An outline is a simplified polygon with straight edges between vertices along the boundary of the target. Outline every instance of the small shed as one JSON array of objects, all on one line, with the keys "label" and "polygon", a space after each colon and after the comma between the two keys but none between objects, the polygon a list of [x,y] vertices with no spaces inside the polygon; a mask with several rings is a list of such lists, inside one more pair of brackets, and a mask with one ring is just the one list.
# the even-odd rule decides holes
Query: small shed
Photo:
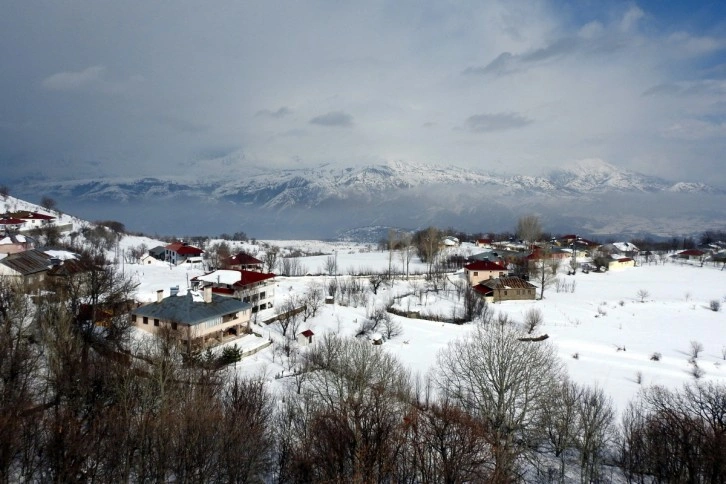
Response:
[{"label": "small shed", "polygon": [[313,344],[313,338],[314,334],[312,330],[308,329],[297,335],[297,342],[302,346],[307,346]]}]

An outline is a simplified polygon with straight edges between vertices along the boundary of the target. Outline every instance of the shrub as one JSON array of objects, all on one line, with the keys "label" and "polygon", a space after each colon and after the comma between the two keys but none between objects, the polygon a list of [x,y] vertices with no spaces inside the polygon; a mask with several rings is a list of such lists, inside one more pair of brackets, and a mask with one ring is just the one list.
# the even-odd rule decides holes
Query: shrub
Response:
[{"label": "shrub", "polygon": [[659,352],[655,352],[651,355],[650,360],[655,361],[660,361],[662,355]]},{"label": "shrub", "polygon": [[712,300],[711,300],[709,304],[709,308],[713,311],[716,312],[720,311],[721,305],[720,301],[716,299]]}]

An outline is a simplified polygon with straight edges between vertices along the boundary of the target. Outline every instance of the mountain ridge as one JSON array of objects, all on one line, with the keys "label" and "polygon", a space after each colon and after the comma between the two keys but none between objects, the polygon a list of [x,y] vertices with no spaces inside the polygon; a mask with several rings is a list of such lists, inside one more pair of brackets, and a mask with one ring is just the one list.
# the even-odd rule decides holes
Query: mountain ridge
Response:
[{"label": "mountain ridge", "polygon": [[180,176],[124,178],[109,178],[59,181],[53,180],[32,180],[23,190],[41,190],[52,196],[71,197],[85,200],[126,202],[130,200],[186,197],[263,206],[267,208],[284,209],[294,207],[314,208],[328,200],[344,200],[352,198],[370,199],[394,191],[407,190],[430,185],[470,185],[486,187],[498,194],[509,195],[520,193],[555,196],[590,195],[594,193],[623,192],[655,193],[660,192],[683,193],[723,193],[720,189],[698,182],[671,181],[618,168],[601,160],[584,160],[571,167],[554,171],[546,176],[516,175],[498,175],[452,166],[447,167],[410,162],[397,161],[360,167],[334,167],[330,165],[308,168],[269,169],[240,178],[203,181],[199,178],[190,180]]}]

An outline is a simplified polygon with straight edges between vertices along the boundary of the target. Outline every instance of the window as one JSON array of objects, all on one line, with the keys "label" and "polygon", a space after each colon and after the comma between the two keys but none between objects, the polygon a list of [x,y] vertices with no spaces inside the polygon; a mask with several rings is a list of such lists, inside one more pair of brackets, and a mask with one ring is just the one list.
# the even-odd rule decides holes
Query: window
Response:
[{"label": "window", "polygon": [[171,329],[173,330],[177,330],[178,328],[178,323],[176,322],[172,322],[171,325]]},{"label": "window", "polygon": [[143,324],[148,324],[148,317],[143,317]]},{"label": "window", "polygon": [[137,321],[137,317],[135,314],[131,316],[131,318],[132,322],[136,323]]},{"label": "window", "polygon": [[260,299],[265,299],[266,294],[263,290],[263,292],[259,292],[261,293],[259,295]]},{"label": "window", "polygon": [[473,275],[476,276],[478,276],[478,271],[474,271]]},{"label": "window", "polygon": [[154,322],[154,326],[158,327],[159,325],[159,319],[156,319],[155,317]]}]

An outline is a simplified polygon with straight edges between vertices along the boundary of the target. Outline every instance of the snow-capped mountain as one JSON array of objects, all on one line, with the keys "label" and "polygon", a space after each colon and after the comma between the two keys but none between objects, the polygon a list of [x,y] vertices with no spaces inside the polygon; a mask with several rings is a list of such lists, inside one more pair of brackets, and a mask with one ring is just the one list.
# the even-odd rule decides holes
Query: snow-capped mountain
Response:
[{"label": "snow-capped mountain", "polygon": [[572,166],[541,177],[517,175],[511,176],[498,176],[452,166],[446,167],[399,162],[353,168],[339,168],[328,165],[312,168],[256,171],[242,178],[230,180],[188,180],[178,177],[125,179],[77,180],[64,182],[48,181],[36,183],[34,188],[54,196],[101,201],[159,200],[180,197],[258,205],[269,208],[314,207],[327,202],[355,198],[369,199],[387,194],[428,186],[457,185],[482,187],[499,194],[586,195],[594,193],[619,192],[713,192],[718,190],[701,183],[673,182],[620,169],[600,160],[583,160]]},{"label": "snow-capped mountain", "polygon": [[[683,233],[700,229],[692,225],[697,222],[703,225],[720,216],[724,192],[701,183],[673,182],[621,169],[600,160],[586,160],[544,176],[498,175],[452,166],[435,166],[406,162],[396,162],[360,167],[319,166],[314,168],[280,169],[253,167],[244,174],[224,177],[222,171],[211,171],[208,177],[194,171],[189,178],[179,177],[58,181],[54,180],[32,181],[12,188],[13,192],[30,196],[40,194],[56,198],[61,206],[78,211],[90,219],[116,217],[133,229],[161,233],[217,233],[229,230],[231,225],[275,237],[326,237],[347,229],[365,226],[393,226],[413,228],[429,225],[450,226],[473,231],[511,229],[519,213],[537,213],[548,223],[548,230],[574,230],[576,223],[594,233],[605,230],[609,233]],[[716,197],[718,201],[693,200],[694,197]]]}]

